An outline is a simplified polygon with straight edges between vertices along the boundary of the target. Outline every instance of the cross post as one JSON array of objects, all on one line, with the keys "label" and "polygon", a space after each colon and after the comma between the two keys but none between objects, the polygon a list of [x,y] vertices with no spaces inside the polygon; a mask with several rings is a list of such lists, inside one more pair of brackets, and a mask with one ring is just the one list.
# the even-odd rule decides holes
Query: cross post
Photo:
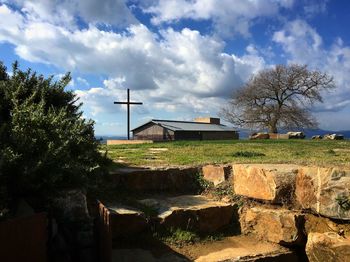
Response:
[{"label": "cross post", "polygon": [[129,141],[130,139],[130,105],[141,105],[144,103],[140,102],[130,102],[130,89],[127,89],[127,101],[125,102],[114,102],[114,104],[126,104],[127,106],[127,137]]}]

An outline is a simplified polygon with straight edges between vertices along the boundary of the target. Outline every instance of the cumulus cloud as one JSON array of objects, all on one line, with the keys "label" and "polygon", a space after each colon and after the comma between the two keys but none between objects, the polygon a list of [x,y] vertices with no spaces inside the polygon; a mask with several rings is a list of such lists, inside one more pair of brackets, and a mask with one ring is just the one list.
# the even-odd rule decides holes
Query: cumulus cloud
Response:
[{"label": "cumulus cloud", "polygon": [[274,33],[273,39],[276,43],[280,44],[289,57],[288,63],[298,63],[310,65],[310,68],[319,69],[328,73],[333,76],[337,86],[337,89],[332,92],[324,93],[325,103],[316,105],[314,109],[316,111],[338,111],[343,109],[350,104],[350,76],[348,73],[350,69],[350,46],[344,46],[343,41],[338,37],[331,47],[327,48],[323,45],[322,38],[315,29],[310,26],[305,20],[295,20],[286,24],[283,29]]},{"label": "cumulus cloud", "polygon": [[248,0],[222,0],[218,1],[214,0],[173,0],[165,1],[159,0],[157,1],[140,1],[143,6],[143,11],[152,15],[152,23],[156,25],[163,23],[174,23],[182,19],[205,20],[212,20],[216,32],[225,37],[235,34],[246,36],[250,35],[249,29],[254,20],[259,17],[269,17],[277,15],[282,8],[289,8],[293,6],[294,0],[266,0],[262,1]]},{"label": "cumulus cloud", "polygon": [[329,0],[304,0],[305,2],[303,8],[306,16],[309,18],[313,17],[320,14],[328,12],[327,11],[327,7]]},{"label": "cumulus cloud", "polygon": [[[71,28],[77,28],[77,16],[83,21],[87,23],[112,25],[122,27],[133,23],[137,23],[137,21],[127,6],[125,0],[106,0],[102,1],[90,0],[15,0],[11,2],[18,7],[23,12],[32,20],[47,22]],[[2,0],[1,2],[6,2]]]},{"label": "cumulus cloud", "polygon": [[81,72],[107,75],[103,86],[77,91],[82,100],[94,115],[104,112],[111,112],[113,107],[105,102],[113,99],[122,99],[117,95],[127,88],[132,88],[136,99],[149,101],[150,105],[156,109],[169,111],[184,110],[194,112],[214,110],[226,98],[252,74],[265,66],[265,60],[252,48],[248,48],[246,54],[240,56],[224,53],[225,43],[215,37],[202,35],[200,32],[186,28],[180,31],[176,31],[170,28],[162,30],[157,34],[152,33],[147,27],[141,24],[131,25],[123,32],[104,31],[91,24],[87,29],[78,29],[70,30],[62,26],[43,21],[32,20],[19,13],[3,5],[0,10],[8,15],[10,27],[0,25],[0,41],[6,41],[15,45],[16,54],[29,61],[49,63],[70,71],[77,69]]}]

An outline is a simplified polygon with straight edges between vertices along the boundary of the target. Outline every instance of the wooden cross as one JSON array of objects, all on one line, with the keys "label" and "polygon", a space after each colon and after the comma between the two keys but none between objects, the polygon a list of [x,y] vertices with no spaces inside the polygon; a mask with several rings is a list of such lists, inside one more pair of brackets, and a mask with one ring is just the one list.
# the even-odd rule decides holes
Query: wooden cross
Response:
[{"label": "wooden cross", "polygon": [[127,102],[114,102],[114,104],[126,104],[127,106],[127,137],[129,141],[130,139],[130,105],[141,105],[144,103],[140,102],[130,102],[130,89],[127,89]]}]

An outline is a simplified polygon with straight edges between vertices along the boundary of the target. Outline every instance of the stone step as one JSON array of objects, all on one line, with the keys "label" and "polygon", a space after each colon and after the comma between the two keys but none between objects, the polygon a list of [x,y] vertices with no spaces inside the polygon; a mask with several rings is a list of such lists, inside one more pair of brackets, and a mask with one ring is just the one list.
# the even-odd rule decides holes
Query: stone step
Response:
[{"label": "stone step", "polygon": [[201,233],[211,233],[230,226],[234,222],[238,223],[238,219],[237,208],[235,204],[217,201],[201,195],[184,195],[175,197],[162,197],[151,199],[146,199],[140,200],[135,204],[137,208],[120,204],[111,204],[105,205],[108,210],[108,218],[113,236],[120,236],[135,235],[147,230],[151,224],[156,226],[159,230],[181,229]]},{"label": "stone step", "polygon": [[153,203],[153,207],[158,210],[158,214],[157,218],[161,227],[170,228],[177,228],[204,233],[211,233],[229,226],[233,222],[238,222],[237,208],[235,204],[220,201],[216,201],[205,196],[199,195],[181,195],[183,196],[172,197],[161,199],[147,199],[139,201],[144,204],[149,203]]},{"label": "stone step", "polygon": [[162,192],[173,193],[190,194],[198,192],[198,175],[201,171],[200,167],[177,168],[151,169],[149,168],[120,168],[110,172],[115,186],[132,193],[135,192]]},{"label": "stone step", "polygon": [[156,245],[156,247],[149,245],[146,243],[140,246],[123,248],[118,248],[113,250],[113,261],[145,261],[150,262],[175,261],[194,261],[198,262],[227,261],[276,261],[292,262],[301,261],[299,257],[293,252],[288,249],[272,243],[264,242],[248,236],[234,236],[232,237],[228,237],[218,241],[214,241],[191,244],[191,245],[174,246],[163,243],[162,246]]}]

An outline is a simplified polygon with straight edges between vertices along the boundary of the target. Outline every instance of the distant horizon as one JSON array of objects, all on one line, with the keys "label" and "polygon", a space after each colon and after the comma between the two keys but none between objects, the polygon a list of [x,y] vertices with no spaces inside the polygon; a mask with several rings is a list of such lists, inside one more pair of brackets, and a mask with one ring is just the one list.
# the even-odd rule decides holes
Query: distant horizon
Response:
[{"label": "distant horizon", "polygon": [[350,130],[350,34],[348,28],[350,21],[350,1],[318,0],[275,0],[253,1],[243,0],[227,1],[201,0],[137,1],[125,0],[111,1],[83,0],[59,1],[27,0],[19,1],[0,0],[0,56],[10,75],[13,61],[18,60],[20,68],[25,70],[29,68],[46,77],[52,75],[55,82],[67,72],[71,72],[72,79],[67,88],[75,93],[82,104],[83,117],[95,120],[95,131],[100,134],[124,134],[126,122],[126,105],[115,105],[115,101],[124,103],[130,88],[130,101],[144,104],[131,107],[131,126],[138,126],[152,119],[168,119],[190,121],[196,117],[219,115],[220,110],[228,101],[235,90],[242,86],[256,73],[279,64],[306,64],[310,70],[317,69],[333,76],[337,87],[335,90],[322,92],[324,103],[315,103],[310,109],[323,130]]},{"label": "distant horizon", "polygon": [[[297,130],[307,130],[311,131],[311,130],[327,132],[333,133],[334,132],[341,134],[341,132],[350,132],[350,128],[349,130],[326,130],[318,128],[314,129],[294,129]],[[103,135],[99,135],[95,134],[95,136],[96,138],[101,137],[105,138],[112,137],[119,138],[123,138],[127,139],[127,135],[125,134],[123,135],[119,134],[113,135],[115,134]],[[244,130],[248,131],[249,129],[242,128],[238,128],[238,133],[240,130]]]}]

